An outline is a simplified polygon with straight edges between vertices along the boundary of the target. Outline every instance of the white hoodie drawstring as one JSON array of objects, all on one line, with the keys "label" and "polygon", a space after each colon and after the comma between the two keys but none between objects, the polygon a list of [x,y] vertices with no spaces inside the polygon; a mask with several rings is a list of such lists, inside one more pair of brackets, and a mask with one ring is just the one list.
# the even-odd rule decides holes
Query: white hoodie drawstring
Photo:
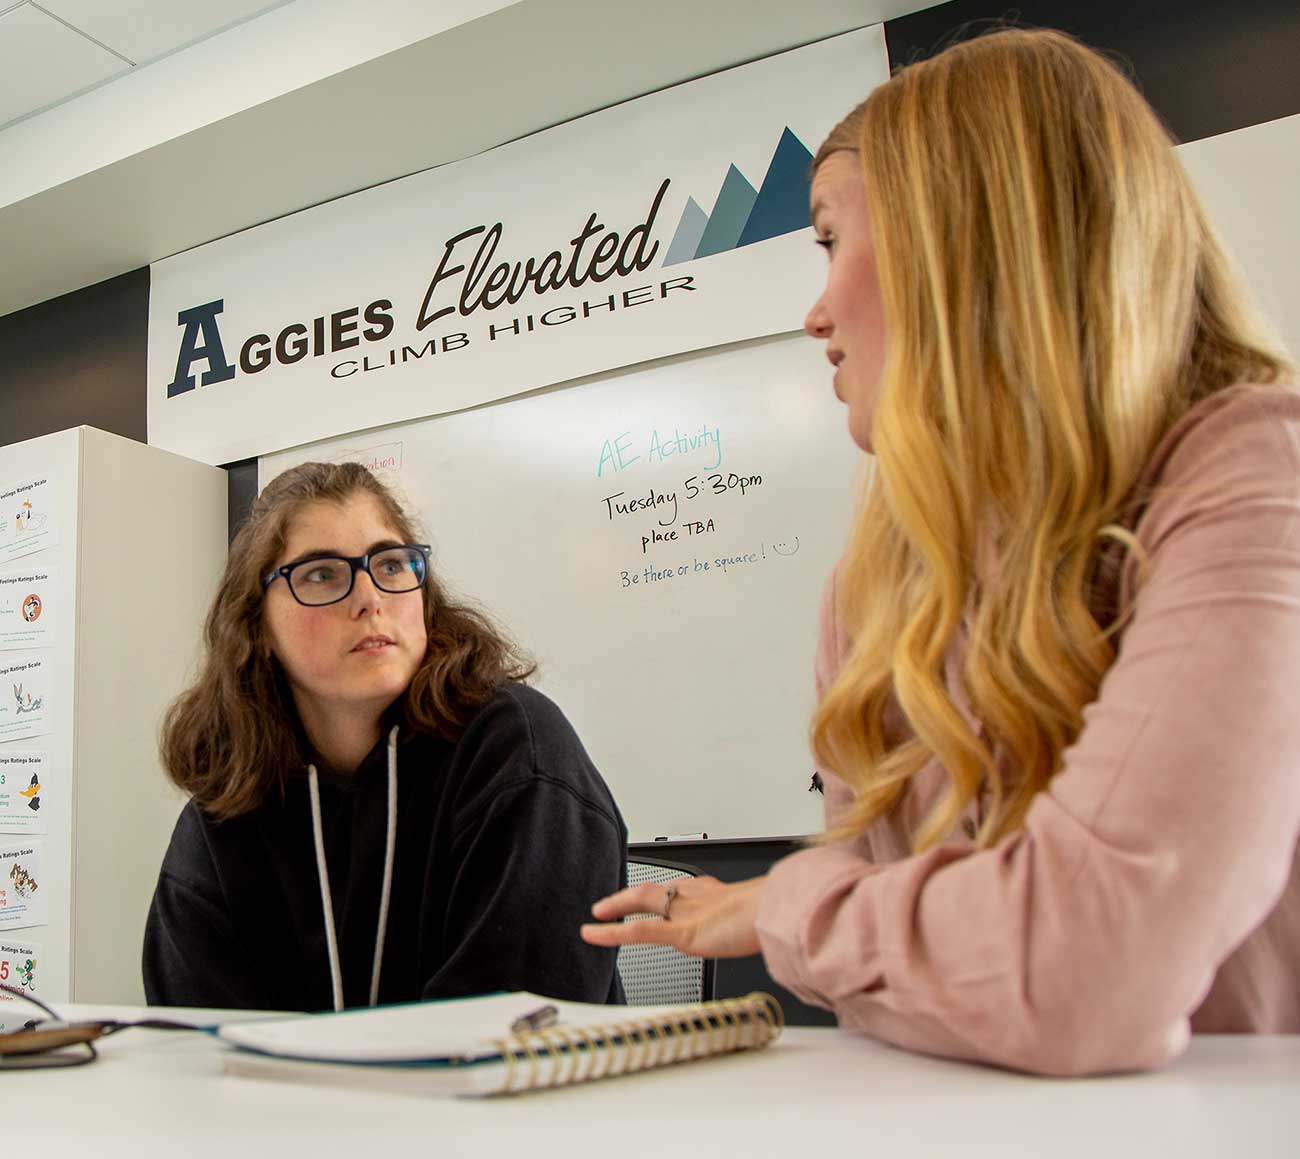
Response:
[{"label": "white hoodie drawstring", "polygon": [[397,806],[396,763],[396,751],[398,727],[394,725],[389,734],[387,750],[387,814],[384,871],[377,925],[369,1000],[369,1006],[377,1006],[381,967],[386,935],[395,847]]},{"label": "white hoodie drawstring", "polygon": [[[389,733],[387,748],[387,818],[384,869],[370,985],[369,1006],[377,1005],[381,967],[386,935],[395,847],[397,804],[396,765],[396,744],[399,726],[394,726]],[[320,887],[330,969],[334,1011],[339,1012],[344,1009],[342,978],[329,878],[324,848],[317,771],[314,765],[308,765],[309,787],[317,868]]]}]

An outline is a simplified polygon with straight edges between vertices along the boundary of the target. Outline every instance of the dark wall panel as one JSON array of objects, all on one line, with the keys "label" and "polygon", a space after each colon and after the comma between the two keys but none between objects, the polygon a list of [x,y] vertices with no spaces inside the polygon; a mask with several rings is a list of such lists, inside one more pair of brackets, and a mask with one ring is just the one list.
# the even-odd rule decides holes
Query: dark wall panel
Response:
[{"label": "dark wall panel", "polygon": [[250,459],[227,465],[228,479],[228,533],[231,540],[250,513],[258,492],[258,472],[256,459]]},{"label": "dark wall panel", "polygon": [[1176,0],[1022,0],[1014,5],[978,0],[954,0],[885,23],[891,65],[897,66],[928,57],[953,39],[987,30],[992,22],[1005,18],[1024,25],[1060,28],[1098,48],[1118,54],[1129,62],[1144,93],[1180,141],[1195,140],[1300,112],[1300,4],[1293,0]]},{"label": "dark wall panel", "polygon": [[5,316],[0,321],[0,446],[82,425],[89,425],[145,443],[147,436],[146,374],[149,271],[146,267]]}]

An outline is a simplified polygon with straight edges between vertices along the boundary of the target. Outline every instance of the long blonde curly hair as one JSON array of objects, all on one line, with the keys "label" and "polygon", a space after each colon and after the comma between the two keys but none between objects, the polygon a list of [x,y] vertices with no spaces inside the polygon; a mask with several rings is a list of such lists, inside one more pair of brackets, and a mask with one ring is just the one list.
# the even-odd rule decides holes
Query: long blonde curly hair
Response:
[{"label": "long blonde curly hair", "polygon": [[[1132,84],[1106,58],[1062,33],[1017,28],[969,40],[897,73],[850,113],[821,147],[814,164],[841,150],[859,155],[871,215],[888,339],[873,426],[876,462],[837,582],[839,622],[848,628],[851,650],[813,718],[813,745],[820,762],[851,786],[854,802],[828,840],[859,833],[898,805],[912,777],[935,757],[946,772],[948,787],[911,837],[917,851],[945,840],[973,799],[986,793],[988,806],[976,843],[985,848],[1020,826],[1035,795],[1048,785],[1115,655],[1113,636],[1092,610],[1095,569],[1107,538],[1133,546],[1131,527],[1138,481],[1158,441],[1195,402],[1234,383],[1284,381],[1294,372],[1234,274],[1160,122]],[[963,623],[968,637],[961,679],[982,736],[968,724],[945,683],[945,659]],[[890,730],[885,720],[900,710],[908,727]]]}]

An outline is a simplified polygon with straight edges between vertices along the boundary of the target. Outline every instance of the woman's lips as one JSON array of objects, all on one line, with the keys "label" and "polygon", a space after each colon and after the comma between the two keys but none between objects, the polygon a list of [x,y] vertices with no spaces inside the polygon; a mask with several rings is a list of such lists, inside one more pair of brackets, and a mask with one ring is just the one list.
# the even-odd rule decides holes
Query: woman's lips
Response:
[{"label": "woman's lips", "polygon": [[833,380],[833,389],[836,397],[841,403],[845,401],[839,385],[840,368],[845,356],[843,351],[828,348],[826,352],[827,359],[835,369]]}]

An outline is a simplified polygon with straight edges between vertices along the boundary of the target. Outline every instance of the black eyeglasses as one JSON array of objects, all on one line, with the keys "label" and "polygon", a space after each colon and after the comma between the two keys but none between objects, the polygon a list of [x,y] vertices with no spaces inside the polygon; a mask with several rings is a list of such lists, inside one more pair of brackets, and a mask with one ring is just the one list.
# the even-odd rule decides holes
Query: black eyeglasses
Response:
[{"label": "black eyeglasses", "polygon": [[153,1029],[204,1030],[203,1026],[160,1019],[150,1019],[134,1021],[100,1020],[65,1022],[46,1004],[24,991],[1,983],[0,990],[37,1008],[48,1017],[28,1020],[19,1029],[0,1033],[0,1073],[10,1070],[69,1067],[89,1064],[98,1056],[93,1041],[132,1027]]},{"label": "black eyeglasses", "polygon": [[365,570],[378,589],[393,594],[412,591],[424,586],[427,579],[430,545],[410,544],[384,548],[358,557],[326,556],[315,557],[280,566],[264,578],[264,590],[280,577],[284,578],[294,599],[304,606],[324,606],[341,601],[351,594],[358,571]]}]

